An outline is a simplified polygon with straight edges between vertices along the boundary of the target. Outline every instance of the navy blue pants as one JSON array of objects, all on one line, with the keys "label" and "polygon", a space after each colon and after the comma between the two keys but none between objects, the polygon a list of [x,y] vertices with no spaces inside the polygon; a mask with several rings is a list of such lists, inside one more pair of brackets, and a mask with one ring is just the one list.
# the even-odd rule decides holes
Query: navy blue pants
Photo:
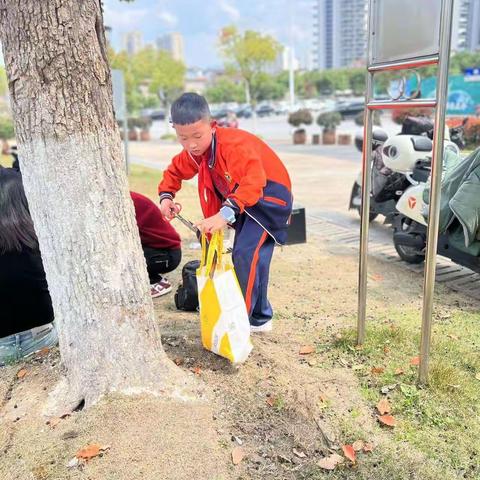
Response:
[{"label": "navy blue pants", "polygon": [[244,213],[238,216],[234,225],[236,231],[232,257],[237,277],[244,296],[251,325],[259,326],[270,320],[273,314],[272,308],[267,298],[267,293],[269,277],[269,271],[275,243],[273,239],[257,222],[250,218],[247,214]]}]

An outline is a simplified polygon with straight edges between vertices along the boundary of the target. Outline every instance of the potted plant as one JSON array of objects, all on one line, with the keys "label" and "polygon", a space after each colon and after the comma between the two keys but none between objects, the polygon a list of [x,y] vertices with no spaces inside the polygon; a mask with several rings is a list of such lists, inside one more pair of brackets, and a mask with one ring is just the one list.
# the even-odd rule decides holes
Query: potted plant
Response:
[{"label": "potted plant", "polygon": [[127,120],[128,132],[128,140],[131,141],[138,141],[139,137],[137,127],[138,129],[138,119],[136,118],[130,118]]},{"label": "potted plant", "polygon": [[293,134],[293,144],[306,144],[306,132],[305,128],[299,128],[302,124],[309,125],[313,122],[313,118],[311,112],[307,109],[301,109],[297,111],[290,113],[288,117],[288,123],[294,127],[297,127]]},{"label": "potted plant", "polygon": [[322,137],[322,144],[335,144],[336,140],[336,127],[341,124],[342,119],[342,115],[338,112],[326,112],[319,115],[317,119],[317,124],[323,128]]},{"label": "potted plant", "polygon": [[143,141],[150,141],[151,139],[150,132],[150,128],[152,124],[152,120],[148,117],[143,117],[138,119],[138,125],[141,130],[140,131],[140,140]]},{"label": "potted plant", "polygon": [[9,116],[3,115],[0,118],[0,141],[2,142],[1,151],[3,154],[7,154],[9,149],[8,141],[14,137],[14,128],[12,119]]}]

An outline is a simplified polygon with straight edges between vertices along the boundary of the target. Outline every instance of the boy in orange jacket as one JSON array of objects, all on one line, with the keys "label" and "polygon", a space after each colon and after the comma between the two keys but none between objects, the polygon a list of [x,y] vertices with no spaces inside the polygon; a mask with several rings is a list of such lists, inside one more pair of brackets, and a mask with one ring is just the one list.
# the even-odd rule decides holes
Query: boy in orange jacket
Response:
[{"label": "boy in orange jacket", "polygon": [[181,210],[181,206],[174,202],[175,194],[181,189],[181,181],[191,179],[198,173],[198,188],[204,219],[196,224],[203,233],[214,233],[230,224],[236,231],[232,257],[237,276],[244,295],[252,331],[270,331],[272,327],[272,309],[267,297],[270,264],[275,243],[281,245],[285,243],[288,223],[292,207],[291,182],[285,166],[271,148],[254,135],[242,130],[218,127],[212,120],[207,102],[203,97],[194,93],[184,93],[171,106],[171,119],[178,138],[183,148],[182,152],[175,156],[167,169],[159,186],[160,208],[166,218],[171,219]]}]

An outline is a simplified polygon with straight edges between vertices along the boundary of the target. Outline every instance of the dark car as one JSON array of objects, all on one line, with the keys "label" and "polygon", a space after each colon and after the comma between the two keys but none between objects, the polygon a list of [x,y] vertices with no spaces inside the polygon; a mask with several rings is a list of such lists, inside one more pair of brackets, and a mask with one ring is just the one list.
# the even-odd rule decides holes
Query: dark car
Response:
[{"label": "dark car", "polygon": [[151,113],[149,116],[152,120],[164,120],[165,118],[165,111],[163,110],[156,110],[152,112]]},{"label": "dark car", "polygon": [[252,110],[250,106],[248,104],[247,106],[243,106],[236,110],[236,112],[235,112],[238,118],[250,118],[252,115]]},{"label": "dark car", "polygon": [[359,113],[363,112],[365,107],[365,102],[343,102],[336,105],[335,111],[341,114],[343,118],[356,116]]},{"label": "dark car", "polygon": [[275,113],[275,111],[273,107],[269,105],[262,105],[257,108],[256,112],[259,117],[269,116]]}]

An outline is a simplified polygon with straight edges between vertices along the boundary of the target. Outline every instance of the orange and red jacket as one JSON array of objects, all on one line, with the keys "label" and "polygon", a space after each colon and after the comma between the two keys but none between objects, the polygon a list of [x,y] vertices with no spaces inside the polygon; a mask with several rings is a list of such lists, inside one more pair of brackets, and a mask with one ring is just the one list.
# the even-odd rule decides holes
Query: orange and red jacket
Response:
[{"label": "orange and red jacket", "polygon": [[[200,157],[193,156],[185,150],[175,156],[166,171],[158,188],[161,199],[169,196],[173,198],[181,186],[182,181],[190,179],[200,172],[199,183],[199,192],[204,216],[216,214],[222,203],[231,207],[238,213],[245,212],[251,216],[277,240],[273,232],[279,228],[284,231],[292,208],[291,183],[287,170],[282,162],[272,149],[255,135],[240,129],[223,128],[217,126],[213,142],[213,156],[212,147]],[[213,206],[204,201],[203,183],[212,183],[219,202]],[[281,234],[278,243],[284,243]],[[210,174],[201,175],[206,171]]]}]

